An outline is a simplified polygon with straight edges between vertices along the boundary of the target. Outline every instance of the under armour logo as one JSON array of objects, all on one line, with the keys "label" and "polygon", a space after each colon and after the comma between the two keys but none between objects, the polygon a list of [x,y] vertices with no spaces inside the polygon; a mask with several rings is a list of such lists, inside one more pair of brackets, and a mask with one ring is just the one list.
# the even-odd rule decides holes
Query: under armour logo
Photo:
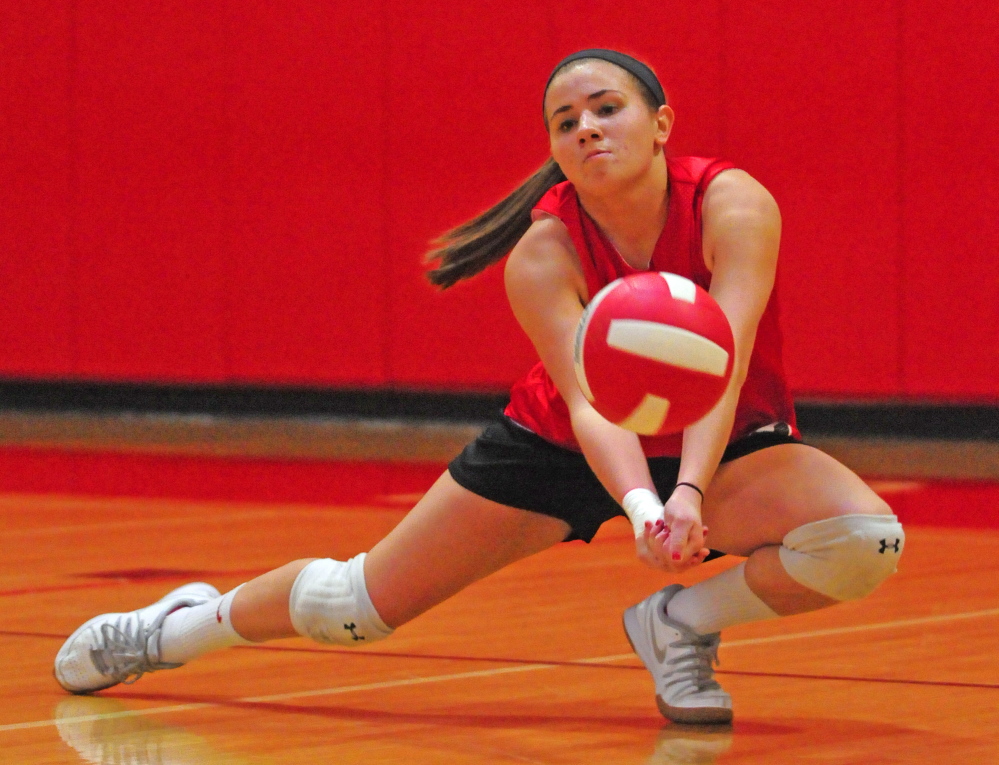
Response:
[{"label": "under armour logo", "polygon": [[349,630],[352,636],[352,640],[357,641],[363,640],[366,638],[363,636],[359,636],[356,632],[356,624],[352,622],[352,623],[343,625],[345,630]]},{"label": "under armour logo", "polygon": [[897,554],[900,550],[900,539],[896,538],[893,545],[888,543],[886,539],[880,540],[881,546],[878,553],[883,554],[890,548]]}]

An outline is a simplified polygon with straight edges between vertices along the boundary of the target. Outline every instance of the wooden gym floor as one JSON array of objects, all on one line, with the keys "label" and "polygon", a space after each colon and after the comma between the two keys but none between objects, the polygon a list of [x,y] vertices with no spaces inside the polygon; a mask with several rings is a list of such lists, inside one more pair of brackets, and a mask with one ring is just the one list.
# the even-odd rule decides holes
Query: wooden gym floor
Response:
[{"label": "wooden gym floor", "polygon": [[[655,709],[650,678],[630,651],[620,627],[621,611],[668,581],[635,561],[626,523],[607,523],[592,545],[563,544],[477,584],[375,646],[352,651],[293,640],[224,651],[88,698],[64,694],[51,677],[52,658],[65,636],[93,614],[143,606],[184,581],[206,580],[225,590],[256,574],[303,555],[346,557],[368,547],[398,520],[414,496],[372,496],[362,502],[324,504],[103,497],[40,490],[0,493],[0,526],[5,544],[0,564],[0,763],[149,763],[159,765],[341,762],[404,763],[884,763],[999,762],[999,661],[999,532],[994,521],[999,482],[922,479],[873,482],[910,524],[900,572],[868,599],[821,612],[726,630],[718,677],[735,698],[736,722],[730,729],[696,728],[666,724]],[[689,583],[733,563],[723,558],[682,579]]]}]

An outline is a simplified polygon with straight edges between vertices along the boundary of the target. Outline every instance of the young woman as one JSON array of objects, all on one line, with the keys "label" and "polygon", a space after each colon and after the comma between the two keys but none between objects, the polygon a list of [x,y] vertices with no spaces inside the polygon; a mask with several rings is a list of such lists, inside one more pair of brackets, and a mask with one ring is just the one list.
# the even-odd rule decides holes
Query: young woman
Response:
[{"label": "young woman", "polygon": [[[505,201],[451,232],[432,256],[441,262],[430,278],[445,288],[507,255],[505,280],[510,306],[539,353],[541,362],[514,386],[506,415],[471,443],[397,527],[369,551],[345,562],[311,559],[294,561],[222,595],[207,584],[186,585],[138,612],[99,615],[74,632],[55,658],[55,678],[70,692],[87,693],[179,665],[215,648],[298,635],[345,645],[377,641],[471,583],[513,562],[568,539],[590,540],[602,522],[623,512],[633,522],[638,558],[669,573],[682,571],[705,560],[708,526],[713,550],[748,558],[743,563],[689,588],[671,585],[624,612],[626,635],[655,680],[657,704],[666,718],[686,722],[727,722],[732,716],[730,696],[712,679],[720,629],[736,624],[812,610],[866,595],[895,570],[905,535],[892,512],[855,474],[825,454],[800,442],[783,373],[773,291],[780,231],[780,216],[772,196],[750,176],[723,161],[665,157],[673,116],[654,72],[639,61],[614,51],[587,49],[560,61],[548,82],[542,103],[552,158]],[[710,413],[679,436],[646,439],[600,418],[578,389],[572,366],[573,334],[586,303],[600,287],[619,276],[645,270],[674,271],[709,289],[729,319],[736,340],[735,370],[726,393]]]}]

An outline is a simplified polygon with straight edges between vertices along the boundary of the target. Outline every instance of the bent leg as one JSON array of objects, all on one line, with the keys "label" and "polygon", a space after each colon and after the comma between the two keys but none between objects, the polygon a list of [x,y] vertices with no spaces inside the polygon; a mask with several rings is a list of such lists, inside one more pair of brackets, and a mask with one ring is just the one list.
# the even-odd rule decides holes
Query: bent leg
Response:
[{"label": "bent leg", "polygon": [[[687,588],[672,584],[625,612],[625,629],[636,651],[655,679],[658,706],[665,717],[680,722],[726,722],[732,719],[732,700],[711,675],[722,630],[733,625],[818,609],[851,597],[861,597],[892,571],[902,542],[902,534],[888,506],[851,471],[820,451],[801,444],[786,444],[763,449],[720,466],[704,498],[701,518],[710,531],[711,547],[725,552],[748,557],[746,561]],[[872,542],[880,533],[898,533],[891,556],[878,554],[893,549],[888,540]]]},{"label": "bent leg", "polygon": [[[504,506],[478,496],[460,486],[446,471],[395,529],[373,547],[364,560],[364,578],[369,599],[384,623],[393,629],[409,621],[478,580],[514,562],[559,543],[568,535],[570,527],[563,521],[537,513]],[[313,559],[295,561],[248,582],[236,593],[231,610],[232,625],[240,635],[254,642],[297,635],[289,613],[289,596],[299,574]]]},{"label": "bent leg", "polygon": [[706,496],[703,509],[704,522],[710,529],[712,547],[731,554],[746,556],[745,579],[750,589],[777,614],[786,615],[813,610],[835,604],[838,600],[804,586],[789,575],[781,561],[780,548],[786,536],[793,531],[814,522],[848,515],[890,515],[892,511],[857,475],[831,457],[816,449],[802,444],[785,444],[761,450],[720,466]]}]

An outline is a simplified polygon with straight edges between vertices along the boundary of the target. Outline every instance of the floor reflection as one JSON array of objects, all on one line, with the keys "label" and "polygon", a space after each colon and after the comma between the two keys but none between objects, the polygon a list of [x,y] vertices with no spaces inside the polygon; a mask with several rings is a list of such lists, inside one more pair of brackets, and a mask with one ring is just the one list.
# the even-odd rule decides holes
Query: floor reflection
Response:
[{"label": "floor reflection", "polygon": [[702,726],[674,724],[664,727],[657,738],[655,751],[644,765],[711,765],[718,762],[718,758],[731,748],[733,739],[731,726]]},{"label": "floor reflection", "polygon": [[259,764],[261,760],[251,760],[241,756],[217,751],[202,737],[181,728],[168,726],[150,715],[137,714],[124,702],[118,699],[89,696],[73,696],[60,701],[55,708],[53,714],[58,732],[63,742],[78,754],[83,762],[93,765],[244,765]]}]

